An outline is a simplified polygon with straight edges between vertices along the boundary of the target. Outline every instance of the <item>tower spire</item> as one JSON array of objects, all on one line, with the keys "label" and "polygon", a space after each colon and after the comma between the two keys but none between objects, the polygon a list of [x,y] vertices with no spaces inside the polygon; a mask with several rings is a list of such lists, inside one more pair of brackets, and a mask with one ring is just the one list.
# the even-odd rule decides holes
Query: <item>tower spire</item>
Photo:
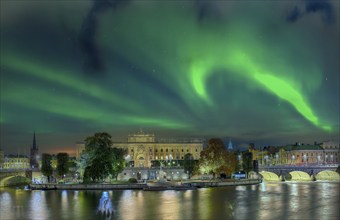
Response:
[{"label": "tower spire", "polygon": [[231,140],[231,138],[229,138],[228,149],[230,151],[234,150],[233,149],[233,146]]},{"label": "tower spire", "polygon": [[34,130],[33,143],[32,149],[33,148],[35,151],[37,148],[36,143],[36,139],[35,132]]}]

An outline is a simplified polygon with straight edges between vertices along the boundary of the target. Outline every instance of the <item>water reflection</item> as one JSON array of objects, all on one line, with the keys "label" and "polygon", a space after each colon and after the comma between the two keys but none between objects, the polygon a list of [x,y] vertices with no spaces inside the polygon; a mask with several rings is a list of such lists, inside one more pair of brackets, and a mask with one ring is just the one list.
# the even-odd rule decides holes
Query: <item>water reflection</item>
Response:
[{"label": "water reflection", "polygon": [[47,207],[46,200],[46,195],[45,191],[32,191],[31,198],[29,202],[28,201],[29,207],[29,211],[28,215],[30,219],[48,219],[48,215],[49,211]]},{"label": "water reflection", "polygon": [[112,202],[109,196],[108,192],[104,191],[102,194],[102,196],[99,201],[99,206],[98,204],[97,212],[98,212],[109,219],[110,219],[112,214],[113,214],[113,207]]},{"label": "water reflection", "polygon": [[105,192],[98,190],[86,191],[24,191],[20,192],[14,189],[0,189],[1,219],[104,219],[109,216],[113,219],[293,219],[339,219],[338,207],[340,203],[338,182],[309,182],[297,183],[281,182],[279,183],[263,183],[259,185],[200,189],[193,191],[173,191],[147,192],[140,190],[109,191]]}]

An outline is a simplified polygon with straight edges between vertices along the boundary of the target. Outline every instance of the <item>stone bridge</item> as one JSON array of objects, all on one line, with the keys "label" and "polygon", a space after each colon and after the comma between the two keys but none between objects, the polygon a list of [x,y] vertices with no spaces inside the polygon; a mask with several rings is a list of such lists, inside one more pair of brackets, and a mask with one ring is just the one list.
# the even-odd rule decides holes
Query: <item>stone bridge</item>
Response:
[{"label": "stone bridge", "polygon": [[259,166],[259,174],[261,174],[264,180],[272,181],[287,180],[297,181],[300,180],[308,181],[315,180],[340,180],[340,175],[336,171],[339,165],[337,164],[330,165],[322,165],[300,166]]},{"label": "stone bridge", "polygon": [[13,185],[23,184],[31,182],[32,178],[32,170],[30,169],[0,169],[0,187],[8,186]]}]

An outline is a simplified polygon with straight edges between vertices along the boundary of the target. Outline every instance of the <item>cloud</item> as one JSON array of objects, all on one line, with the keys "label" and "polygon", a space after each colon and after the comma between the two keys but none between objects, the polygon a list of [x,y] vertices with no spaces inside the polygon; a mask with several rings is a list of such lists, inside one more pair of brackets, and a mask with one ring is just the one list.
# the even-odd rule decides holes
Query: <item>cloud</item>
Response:
[{"label": "cloud", "polygon": [[84,66],[86,71],[91,73],[98,72],[104,70],[104,64],[102,59],[102,55],[100,49],[97,44],[96,39],[99,17],[103,13],[104,13],[109,9],[114,9],[121,5],[125,1],[121,0],[93,0],[93,4],[90,10],[84,20],[78,37],[80,48],[84,55]]},{"label": "cloud", "polygon": [[325,24],[330,24],[334,23],[335,18],[334,17],[333,5],[326,0],[305,0],[304,8],[302,7],[295,6],[292,10],[291,9],[286,17],[287,22],[292,22],[292,23],[297,21],[304,16],[313,13],[318,13],[320,14],[322,19]]}]

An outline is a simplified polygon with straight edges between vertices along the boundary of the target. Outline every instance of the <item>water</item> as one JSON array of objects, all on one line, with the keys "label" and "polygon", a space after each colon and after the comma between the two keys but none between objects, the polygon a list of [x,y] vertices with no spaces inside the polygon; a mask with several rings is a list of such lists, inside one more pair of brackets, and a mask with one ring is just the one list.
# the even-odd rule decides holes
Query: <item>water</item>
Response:
[{"label": "water", "polygon": [[[259,185],[216,188],[206,188],[195,191],[158,191],[160,192],[136,190],[107,191],[107,194],[100,190],[86,191],[30,191],[11,189],[0,189],[0,219],[127,219],[276,219],[340,219],[339,209],[340,205],[339,192],[339,182],[316,182],[305,182],[263,183]],[[103,199],[106,195],[112,204],[112,216],[105,216],[98,211],[103,205]]]}]

